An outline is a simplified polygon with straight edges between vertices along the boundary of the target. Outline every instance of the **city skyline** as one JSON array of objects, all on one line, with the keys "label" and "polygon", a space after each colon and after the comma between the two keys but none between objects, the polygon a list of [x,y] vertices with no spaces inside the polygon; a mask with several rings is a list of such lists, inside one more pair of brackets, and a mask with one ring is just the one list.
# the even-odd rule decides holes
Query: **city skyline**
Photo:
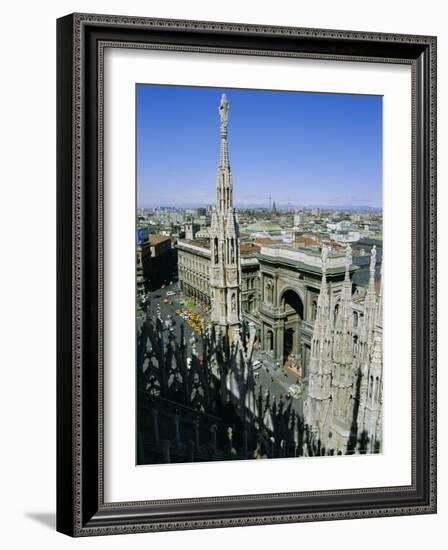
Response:
[{"label": "city skyline", "polygon": [[[306,206],[298,205],[282,205],[281,203],[277,203],[274,198],[270,205],[262,206],[241,206],[236,210],[259,211],[271,211],[274,203],[277,211],[286,212],[291,212],[299,210],[310,211],[318,208],[323,212],[374,212],[382,212],[382,207],[359,206],[343,205],[335,207],[327,206],[323,206],[320,204],[311,204]],[[140,210],[146,211],[163,210],[172,210],[185,211],[206,208],[214,204],[201,205],[181,206],[166,204],[158,204],[157,206],[143,207],[136,207]]]},{"label": "city skyline", "polygon": [[338,209],[379,209],[382,204],[382,97],[376,96],[188,87],[139,84],[136,89],[137,109],[137,207],[152,208],[163,205],[184,208],[205,206],[215,202],[216,161],[219,154],[219,138],[215,124],[217,98],[225,90],[232,105],[229,139],[232,149],[231,159],[235,191],[234,198],[236,208],[264,208],[275,202],[281,208],[316,207]]}]

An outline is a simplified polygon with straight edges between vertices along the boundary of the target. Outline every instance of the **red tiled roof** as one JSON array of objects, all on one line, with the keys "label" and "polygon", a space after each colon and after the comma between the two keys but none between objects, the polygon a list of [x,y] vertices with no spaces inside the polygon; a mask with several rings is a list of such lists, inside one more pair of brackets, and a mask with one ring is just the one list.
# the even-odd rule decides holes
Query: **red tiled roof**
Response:
[{"label": "red tiled roof", "polygon": [[186,239],[182,239],[178,242],[183,242],[206,249],[209,249],[210,247],[210,241],[208,240],[194,240]]},{"label": "red tiled roof", "polygon": [[313,238],[305,236],[306,235],[298,235],[300,236],[296,236],[295,241],[306,246],[315,246],[319,244],[319,241]]},{"label": "red tiled roof", "polygon": [[255,239],[255,243],[260,244],[268,244],[277,243],[279,242],[275,240],[268,237],[258,237]]},{"label": "red tiled roof", "polygon": [[148,238],[150,245],[154,246],[171,239],[171,237],[159,234],[153,234],[148,236],[150,237]]},{"label": "red tiled roof", "polygon": [[255,253],[259,252],[260,248],[257,244],[253,243],[241,243],[240,247],[240,251],[242,255],[245,254]]}]

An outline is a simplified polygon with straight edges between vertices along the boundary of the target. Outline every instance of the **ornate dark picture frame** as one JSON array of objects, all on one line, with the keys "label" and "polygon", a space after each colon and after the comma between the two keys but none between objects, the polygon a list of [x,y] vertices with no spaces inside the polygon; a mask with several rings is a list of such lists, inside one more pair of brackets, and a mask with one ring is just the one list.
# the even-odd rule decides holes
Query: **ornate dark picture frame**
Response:
[{"label": "ornate dark picture frame", "polygon": [[[292,522],[436,513],[436,37],[280,27],[83,14],[72,14],[57,21],[57,233],[58,322],[57,383],[57,530],[72,536],[80,536]],[[128,48],[148,47],[181,51],[244,54],[371,62],[409,64],[412,69],[412,209],[412,436],[412,485],[364,489],[273,494],[153,501],[149,490],[147,502],[104,502],[103,477],[103,184],[102,176],[103,144],[103,53],[108,44]]]}]

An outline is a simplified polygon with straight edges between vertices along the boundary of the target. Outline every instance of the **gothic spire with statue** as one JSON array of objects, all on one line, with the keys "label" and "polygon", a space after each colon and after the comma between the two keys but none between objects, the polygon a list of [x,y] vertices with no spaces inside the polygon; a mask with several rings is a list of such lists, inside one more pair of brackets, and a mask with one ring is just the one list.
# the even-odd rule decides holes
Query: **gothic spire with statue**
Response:
[{"label": "gothic spire with statue", "polygon": [[210,282],[212,321],[220,327],[223,332],[229,335],[230,340],[233,340],[240,330],[241,324],[241,270],[239,228],[238,219],[233,204],[233,183],[228,151],[228,125],[229,103],[227,97],[223,93],[219,107],[220,123],[220,156],[217,174],[217,201],[212,213],[210,233],[211,259]]},{"label": "gothic spire with statue", "polygon": [[304,421],[317,448],[333,453],[343,454],[380,452],[382,437],[382,291],[377,295],[375,288],[376,246],[372,246],[369,270],[369,283],[361,310],[362,314],[359,325],[355,331],[352,289],[350,270],[352,263],[352,249],[348,243],[345,256],[345,274],[342,288],[337,298],[337,304],[332,304],[327,284],[328,250],[326,246],[322,247],[321,266],[322,276],[312,339],[308,381],[304,406]]}]

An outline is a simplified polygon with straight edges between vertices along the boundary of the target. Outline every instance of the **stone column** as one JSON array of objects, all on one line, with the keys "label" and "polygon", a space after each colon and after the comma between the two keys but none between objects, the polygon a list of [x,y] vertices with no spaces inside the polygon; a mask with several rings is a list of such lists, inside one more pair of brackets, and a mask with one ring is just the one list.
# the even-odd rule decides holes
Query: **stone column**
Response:
[{"label": "stone column", "polygon": [[188,454],[188,458],[190,462],[194,462],[195,457],[194,448],[194,441],[190,439],[187,444]]},{"label": "stone column", "polygon": [[214,425],[210,426],[211,438],[212,449],[214,453],[216,452],[217,448],[217,426],[216,424],[212,424]]},{"label": "stone column", "polygon": [[294,353],[298,355],[301,351],[301,320],[299,316],[298,315],[298,320],[295,331],[294,336]]},{"label": "stone column", "polygon": [[233,450],[233,440],[232,442],[233,435],[233,431],[231,427],[229,426],[227,429],[227,438],[228,452],[231,454]]},{"label": "stone column", "polygon": [[248,436],[246,428],[243,433],[243,450],[245,455],[247,454],[248,450]]},{"label": "stone column", "polygon": [[199,449],[200,444],[199,437],[199,420],[197,417],[194,422],[195,443],[196,451],[200,450]]},{"label": "stone column", "polygon": [[175,436],[176,446],[179,447],[180,447],[181,443],[180,438],[180,430],[179,419],[179,415],[177,412],[174,417],[175,429]]},{"label": "stone column", "polygon": [[169,463],[171,462],[170,457],[170,452],[171,442],[168,440],[162,440],[161,443],[163,451],[163,457],[164,463]]},{"label": "stone column", "polygon": [[284,327],[280,326],[275,328],[274,335],[275,339],[274,348],[274,356],[278,362],[283,363],[284,345]]},{"label": "stone column", "polygon": [[308,371],[309,352],[308,348],[304,343],[301,347],[301,355],[302,375],[302,379],[307,377]]},{"label": "stone column", "polygon": [[158,444],[159,442],[159,434],[158,415],[158,411],[155,407],[152,411],[153,421],[154,438],[156,443]]},{"label": "stone column", "polygon": [[273,284],[274,286],[273,301],[273,305],[276,309],[278,306],[278,276],[279,275],[275,274],[272,279]]}]

